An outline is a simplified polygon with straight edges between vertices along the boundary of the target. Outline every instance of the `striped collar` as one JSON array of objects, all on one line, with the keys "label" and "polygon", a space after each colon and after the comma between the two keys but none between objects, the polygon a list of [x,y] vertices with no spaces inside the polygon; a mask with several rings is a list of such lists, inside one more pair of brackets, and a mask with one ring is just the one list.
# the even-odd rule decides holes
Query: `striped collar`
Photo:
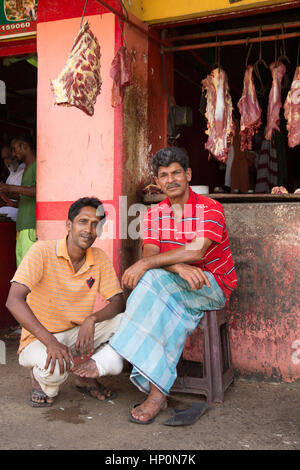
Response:
[{"label": "striped collar", "polygon": [[[71,262],[67,247],[67,234],[63,239],[57,240],[56,249],[56,254],[58,257],[62,257]],[[84,265],[86,265],[90,266],[94,265],[94,258],[93,254],[92,249],[90,246],[86,251],[86,259]]]},{"label": "striped collar", "polygon": [[[184,217],[189,217],[192,215],[191,212],[191,207],[192,209],[192,213],[194,213],[194,209],[197,202],[198,202],[197,195],[197,194],[192,191],[190,187],[189,188],[189,196],[188,200],[185,204],[185,209],[182,215],[182,219],[186,218]],[[171,204],[168,197],[159,204],[161,204],[166,203],[171,209]],[[171,212],[173,213],[172,209]]]}]

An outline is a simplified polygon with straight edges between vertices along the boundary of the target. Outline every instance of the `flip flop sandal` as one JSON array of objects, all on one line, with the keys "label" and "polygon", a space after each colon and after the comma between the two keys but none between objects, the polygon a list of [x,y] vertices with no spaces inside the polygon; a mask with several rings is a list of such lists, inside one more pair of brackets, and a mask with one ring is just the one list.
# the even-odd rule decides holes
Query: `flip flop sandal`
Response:
[{"label": "flip flop sandal", "polygon": [[173,416],[167,420],[162,424],[172,426],[179,426],[190,425],[196,422],[205,412],[208,408],[207,402],[201,403],[195,402],[189,407],[183,410],[173,409]]},{"label": "flip flop sandal", "polygon": [[[141,421],[133,417],[131,413],[129,419],[129,420],[134,423],[143,425],[150,424],[155,420],[158,413],[157,414],[157,415],[150,419],[146,421]],[[135,408],[141,405],[143,403],[138,403],[133,406],[133,408]]]},{"label": "flip flop sandal", "polygon": [[[33,407],[51,407],[53,404],[53,402],[49,403],[48,401],[47,403],[47,398],[49,398],[42,390],[36,389],[32,389],[31,395],[31,399],[29,400],[29,404]],[[44,402],[41,402],[33,401],[32,398],[33,395],[37,396],[38,399],[44,399]]]},{"label": "flip flop sandal", "polygon": [[112,400],[117,397],[117,394],[113,392],[108,396],[106,392],[107,392],[105,388],[102,384],[99,383],[98,385],[82,387],[78,386],[76,386],[77,390],[83,393],[85,393],[93,398],[98,398],[90,392],[95,391],[99,392],[106,397],[104,400],[100,400],[98,401],[103,401],[108,402],[106,401]]}]

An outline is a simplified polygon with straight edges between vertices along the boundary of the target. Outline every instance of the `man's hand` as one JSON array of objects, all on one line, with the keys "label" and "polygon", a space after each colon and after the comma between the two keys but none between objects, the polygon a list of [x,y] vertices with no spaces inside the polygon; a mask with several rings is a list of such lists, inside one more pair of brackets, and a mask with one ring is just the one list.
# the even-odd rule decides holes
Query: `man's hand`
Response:
[{"label": "man's hand", "polygon": [[94,348],[95,321],[93,316],[89,316],[83,322],[79,329],[77,340],[75,346],[76,352],[82,356],[85,354],[90,354],[93,352]]},{"label": "man's hand", "polygon": [[134,289],[136,286],[138,282],[147,270],[148,269],[147,267],[146,260],[147,259],[143,258],[131,266],[124,272],[121,283],[123,288],[125,287],[129,289]]},{"label": "man's hand", "polygon": [[50,341],[47,345],[47,358],[45,366],[45,369],[48,369],[49,366],[51,366],[50,370],[50,374],[53,374],[57,360],[58,362],[61,376],[65,371],[69,371],[72,365],[71,362],[73,359],[72,353],[70,348],[61,343],[53,336],[53,340]]},{"label": "man's hand", "polygon": [[7,192],[9,192],[9,185],[5,184],[7,183],[0,182],[0,193]]},{"label": "man's hand", "polygon": [[168,270],[175,272],[182,278],[187,281],[192,289],[196,290],[200,289],[205,285],[210,288],[210,283],[208,278],[203,270],[199,267],[182,263],[179,263],[171,267],[173,268]]}]

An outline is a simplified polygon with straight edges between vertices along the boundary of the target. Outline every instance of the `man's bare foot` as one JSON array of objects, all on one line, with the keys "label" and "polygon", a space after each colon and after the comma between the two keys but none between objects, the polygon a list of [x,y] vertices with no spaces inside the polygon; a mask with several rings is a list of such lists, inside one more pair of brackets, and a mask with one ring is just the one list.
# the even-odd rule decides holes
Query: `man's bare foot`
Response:
[{"label": "man's bare foot", "polygon": [[167,401],[166,397],[162,394],[158,395],[157,393],[155,396],[150,393],[148,397],[142,404],[137,406],[132,409],[131,414],[130,420],[136,423],[143,424],[149,424],[153,422],[155,418],[161,410],[165,410],[167,407]]},{"label": "man's bare foot", "polygon": [[84,363],[77,366],[73,367],[72,372],[76,375],[80,377],[92,378],[96,378],[99,377],[99,372],[96,363],[93,359],[89,359],[88,361]]},{"label": "man's bare foot", "polygon": [[31,406],[36,407],[51,406],[54,402],[54,398],[52,397],[47,396],[34,376],[32,371],[31,369],[30,374],[32,385],[32,389],[30,403]]}]

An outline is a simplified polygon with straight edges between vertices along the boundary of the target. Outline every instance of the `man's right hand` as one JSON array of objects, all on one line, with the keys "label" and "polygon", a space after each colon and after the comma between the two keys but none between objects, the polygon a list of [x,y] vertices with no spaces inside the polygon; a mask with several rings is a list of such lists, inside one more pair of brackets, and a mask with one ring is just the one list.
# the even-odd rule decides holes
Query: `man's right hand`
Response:
[{"label": "man's right hand", "polygon": [[192,289],[195,290],[201,289],[205,285],[210,288],[210,282],[204,271],[200,268],[196,266],[190,265],[183,263],[179,263],[171,267],[170,271],[175,272],[182,278],[187,281]]},{"label": "man's right hand", "polygon": [[50,365],[50,374],[53,374],[55,367],[57,360],[58,362],[61,376],[65,371],[69,371],[73,365],[71,361],[73,361],[73,356],[71,350],[71,348],[66,346],[58,341],[54,338],[46,345],[47,349],[47,359],[45,365],[46,370]]}]

